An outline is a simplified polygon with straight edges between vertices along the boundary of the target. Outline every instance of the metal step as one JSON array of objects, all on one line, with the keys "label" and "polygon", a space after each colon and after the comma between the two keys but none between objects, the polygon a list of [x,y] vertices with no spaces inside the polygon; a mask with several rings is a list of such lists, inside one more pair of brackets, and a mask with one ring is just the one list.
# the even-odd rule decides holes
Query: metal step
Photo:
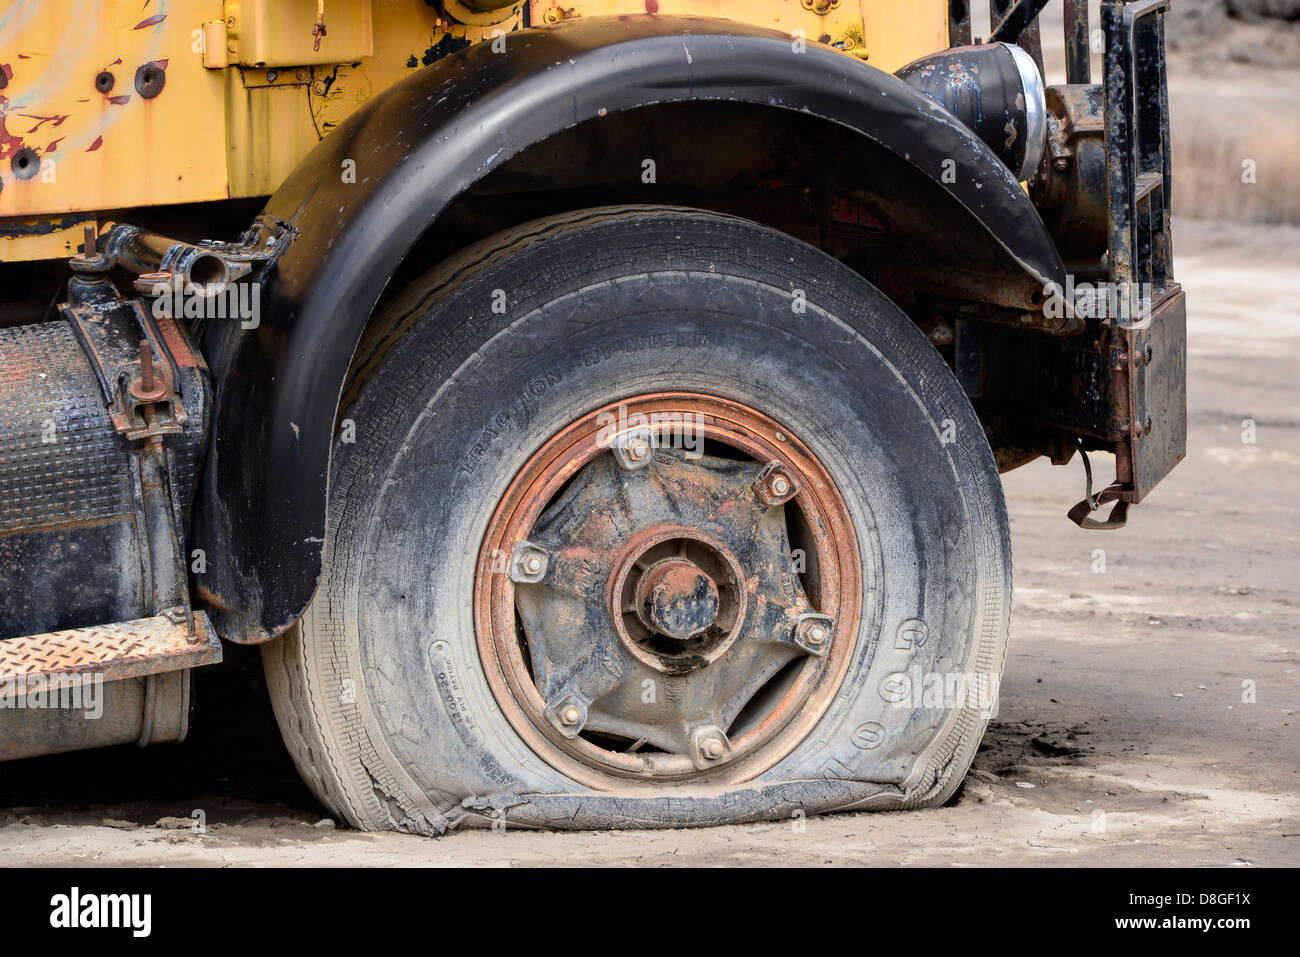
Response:
[{"label": "metal step", "polygon": [[221,644],[206,614],[195,611],[193,634],[183,618],[165,614],[129,621],[0,640],[0,688],[29,683],[39,676],[97,675],[105,682],[182,670],[219,662],[222,658]]}]

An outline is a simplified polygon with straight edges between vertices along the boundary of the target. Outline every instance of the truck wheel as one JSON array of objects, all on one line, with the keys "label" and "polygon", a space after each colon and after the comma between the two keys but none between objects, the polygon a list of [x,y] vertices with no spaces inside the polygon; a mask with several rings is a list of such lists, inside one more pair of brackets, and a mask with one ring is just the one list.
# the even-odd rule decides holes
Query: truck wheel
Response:
[{"label": "truck wheel", "polygon": [[861,277],[812,247],[746,220],[681,208],[621,206],[544,219],[496,236],[424,275],[389,305],[359,349],[332,465],[325,573],[301,624],[264,648],[269,687],[289,750],[322,803],[356,827],[438,833],[461,823],[511,822],[546,827],[674,827],[754,820],[840,809],[939,805],[958,788],[990,716],[1005,655],[1010,594],[1008,523],[994,460],[973,410],[950,371],[904,313]]}]

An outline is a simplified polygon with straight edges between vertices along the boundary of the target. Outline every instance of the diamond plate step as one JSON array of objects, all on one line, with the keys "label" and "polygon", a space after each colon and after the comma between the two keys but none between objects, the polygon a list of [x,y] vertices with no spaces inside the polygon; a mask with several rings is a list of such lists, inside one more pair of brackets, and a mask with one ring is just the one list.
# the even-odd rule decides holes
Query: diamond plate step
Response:
[{"label": "diamond plate step", "polygon": [[99,674],[104,682],[180,670],[220,662],[222,658],[221,644],[206,614],[195,611],[194,620],[197,641],[191,644],[189,631],[184,622],[176,623],[166,615],[96,626],[0,640],[0,686],[42,675]]}]

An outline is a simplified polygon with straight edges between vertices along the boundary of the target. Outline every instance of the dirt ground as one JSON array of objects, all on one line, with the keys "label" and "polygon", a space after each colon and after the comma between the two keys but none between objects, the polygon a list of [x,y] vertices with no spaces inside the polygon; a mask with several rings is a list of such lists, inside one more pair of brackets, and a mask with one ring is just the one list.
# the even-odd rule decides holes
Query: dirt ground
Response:
[{"label": "dirt ground", "polygon": [[[1015,545],[1015,613],[1001,706],[958,801],[942,809],[902,814],[858,814],[696,831],[565,834],[471,831],[436,839],[337,830],[304,790],[280,745],[259,683],[257,654],[234,648],[225,664],[201,673],[198,726],[187,745],[74,754],[7,765],[0,770],[0,864],[265,865],[838,865],[1300,865],[1300,482],[1300,416],[1295,368],[1300,356],[1300,228],[1177,223],[1177,272],[1189,296],[1189,456],[1118,533],[1084,533],[1069,523],[1064,513],[1082,494],[1082,469],[1037,463],[1005,477]],[[1254,443],[1243,442],[1243,420],[1254,420]],[[194,810],[204,814],[205,833],[193,832]]]}]

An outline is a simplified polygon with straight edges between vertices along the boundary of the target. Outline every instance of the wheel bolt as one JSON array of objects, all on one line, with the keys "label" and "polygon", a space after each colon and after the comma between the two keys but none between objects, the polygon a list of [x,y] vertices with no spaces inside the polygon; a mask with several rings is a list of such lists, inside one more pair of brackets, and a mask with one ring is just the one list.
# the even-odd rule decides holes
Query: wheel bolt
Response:
[{"label": "wheel bolt", "polygon": [[761,502],[769,507],[783,504],[799,492],[795,481],[778,462],[774,461],[769,463],[760,474],[756,486],[757,495]]},{"label": "wheel bolt", "polygon": [[794,643],[817,656],[824,656],[832,635],[833,621],[828,617],[817,614],[808,614],[800,618],[794,628],[793,637]]},{"label": "wheel bolt", "polygon": [[646,427],[640,427],[615,437],[612,444],[612,450],[619,466],[628,471],[638,470],[651,464],[655,438],[654,434]]},{"label": "wheel bolt", "polygon": [[726,760],[731,752],[731,746],[725,733],[717,725],[705,725],[697,728],[692,732],[690,742],[691,760],[697,769],[703,770],[715,764]]},{"label": "wheel bolt", "polygon": [[575,706],[571,705],[562,709],[559,716],[562,723],[569,726],[577,724],[581,718],[581,711]]},{"label": "wheel bolt", "polygon": [[542,581],[547,573],[549,562],[549,555],[543,548],[525,540],[516,546],[509,567],[511,580],[517,583],[534,583]]}]

